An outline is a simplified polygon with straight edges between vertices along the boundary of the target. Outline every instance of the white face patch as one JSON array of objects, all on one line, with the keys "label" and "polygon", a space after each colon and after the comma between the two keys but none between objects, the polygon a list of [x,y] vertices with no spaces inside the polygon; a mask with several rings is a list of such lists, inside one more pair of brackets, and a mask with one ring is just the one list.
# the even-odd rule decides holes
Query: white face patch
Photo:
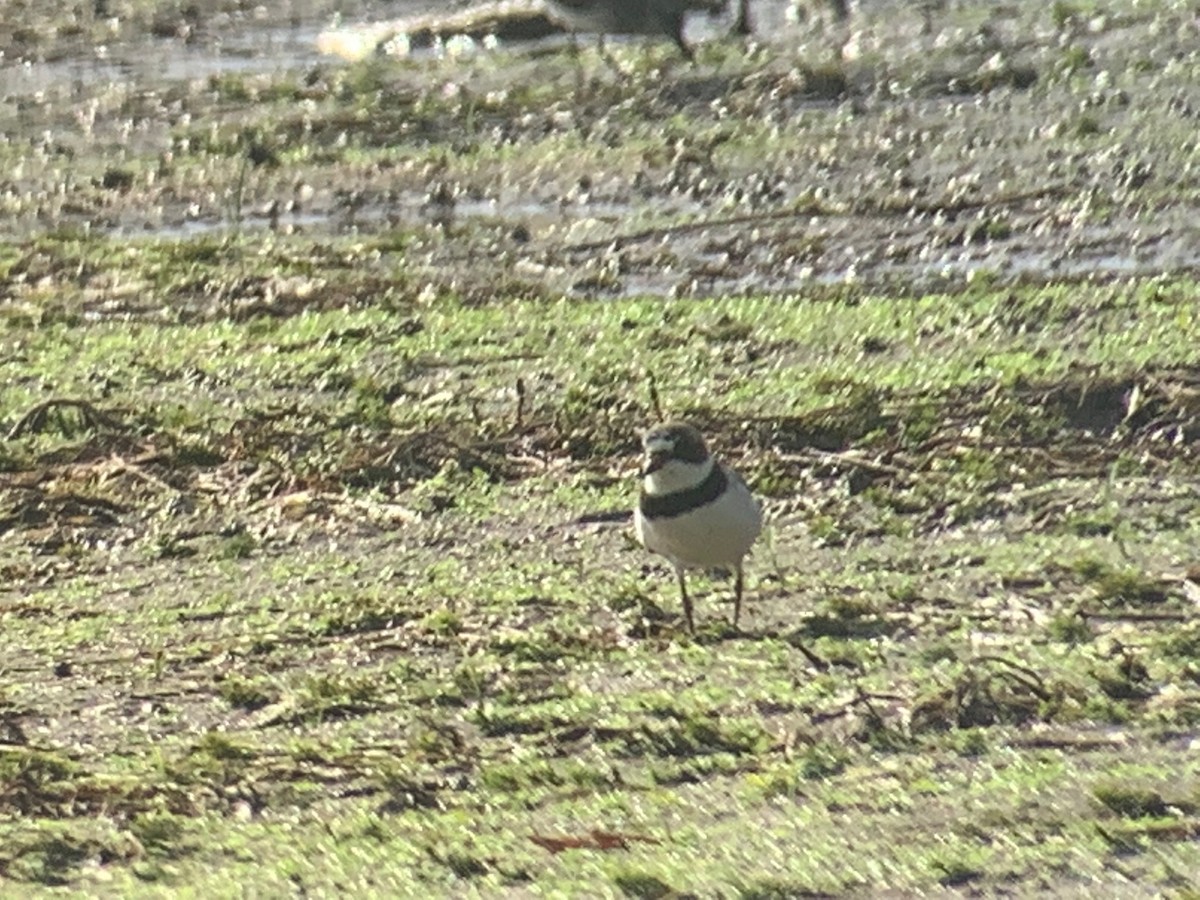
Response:
[{"label": "white face patch", "polygon": [[692,463],[675,459],[669,460],[656,470],[643,477],[643,488],[648,495],[663,495],[692,489],[704,482],[711,472],[715,462],[711,458],[702,463]]},{"label": "white face patch", "polygon": [[666,437],[651,437],[646,440],[645,445],[646,452],[650,454],[662,453],[669,454],[674,450],[674,440]]}]

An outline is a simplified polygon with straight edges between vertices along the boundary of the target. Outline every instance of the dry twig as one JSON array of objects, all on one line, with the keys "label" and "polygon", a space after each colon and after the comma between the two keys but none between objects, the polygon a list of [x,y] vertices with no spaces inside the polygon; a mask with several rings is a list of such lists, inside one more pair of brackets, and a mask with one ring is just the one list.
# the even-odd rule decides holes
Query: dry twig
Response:
[{"label": "dry twig", "polygon": [[122,423],[107,413],[98,409],[86,400],[59,397],[47,399],[33,406],[10,428],[6,436],[10,441],[27,433],[34,433],[43,431],[50,413],[55,410],[66,408],[77,410],[85,427],[100,430],[104,429],[118,431],[122,429]]}]

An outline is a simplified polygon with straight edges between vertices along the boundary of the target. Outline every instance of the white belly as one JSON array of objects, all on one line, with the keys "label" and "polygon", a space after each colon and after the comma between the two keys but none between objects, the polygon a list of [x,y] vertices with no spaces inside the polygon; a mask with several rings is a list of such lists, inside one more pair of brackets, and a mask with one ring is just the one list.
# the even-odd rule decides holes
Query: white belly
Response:
[{"label": "white belly", "polygon": [[675,517],[648,519],[635,509],[635,530],[640,541],[647,549],[665,556],[677,565],[691,568],[732,567],[740,563],[761,531],[762,520],[760,507],[747,488],[738,480],[731,478],[729,489],[711,504]]}]

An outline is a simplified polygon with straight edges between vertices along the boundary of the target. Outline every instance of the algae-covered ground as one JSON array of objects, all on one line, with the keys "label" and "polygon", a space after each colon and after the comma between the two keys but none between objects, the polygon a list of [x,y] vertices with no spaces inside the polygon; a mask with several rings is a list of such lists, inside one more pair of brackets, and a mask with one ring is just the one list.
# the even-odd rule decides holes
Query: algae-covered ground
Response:
[{"label": "algae-covered ground", "polygon": [[[331,7],[113,1],[73,9],[0,1],[0,125],[0,895],[790,897],[1200,896],[1200,291],[1196,251],[1200,217],[1200,30],[1189,2],[957,3],[945,9],[863,0],[846,23],[807,7],[798,21],[763,0],[755,40],[703,39],[692,67],[667,43],[612,42],[620,74],[586,44],[577,60],[563,41],[348,63],[299,55],[278,66],[256,40],[276,27],[315,36]],[[730,628],[730,582],[696,574],[699,634],[685,632],[670,571],[635,545],[627,519],[637,491],[637,431],[663,414],[693,419],[765,500],[771,525],[752,558],[741,631]]]}]

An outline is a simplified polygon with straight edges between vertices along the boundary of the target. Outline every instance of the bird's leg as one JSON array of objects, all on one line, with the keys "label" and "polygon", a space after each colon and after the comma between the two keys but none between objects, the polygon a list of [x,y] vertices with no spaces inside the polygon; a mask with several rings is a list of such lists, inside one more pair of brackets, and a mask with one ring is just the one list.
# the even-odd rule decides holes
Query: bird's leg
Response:
[{"label": "bird's leg", "polygon": [[744,37],[752,35],[754,31],[749,11],[749,0],[741,0],[738,4],[738,12],[734,27],[734,33]]},{"label": "bird's leg", "polygon": [[600,56],[618,78],[626,78],[628,75],[608,49],[605,35],[602,33],[598,36],[597,49]]},{"label": "bird's leg", "polygon": [[576,100],[579,101],[583,96],[586,85],[584,70],[584,63],[578,35],[574,30],[570,35],[570,45],[569,54],[575,67],[576,87]]},{"label": "bird's leg", "polygon": [[733,619],[733,626],[735,630],[738,629],[743,592],[744,580],[742,563],[739,561],[736,568],[735,581],[735,603]]},{"label": "bird's leg", "polygon": [[687,625],[690,633],[695,634],[695,630],[692,600],[688,594],[686,587],[684,571],[682,567],[676,567],[676,573],[680,589],[683,609]]},{"label": "bird's leg", "polygon": [[674,23],[673,34],[674,40],[679,49],[686,60],[691,63],[695,63],[695,54],[692,48],[685,40],[683,28],[683,19],[681,15],[678,21]]}]

